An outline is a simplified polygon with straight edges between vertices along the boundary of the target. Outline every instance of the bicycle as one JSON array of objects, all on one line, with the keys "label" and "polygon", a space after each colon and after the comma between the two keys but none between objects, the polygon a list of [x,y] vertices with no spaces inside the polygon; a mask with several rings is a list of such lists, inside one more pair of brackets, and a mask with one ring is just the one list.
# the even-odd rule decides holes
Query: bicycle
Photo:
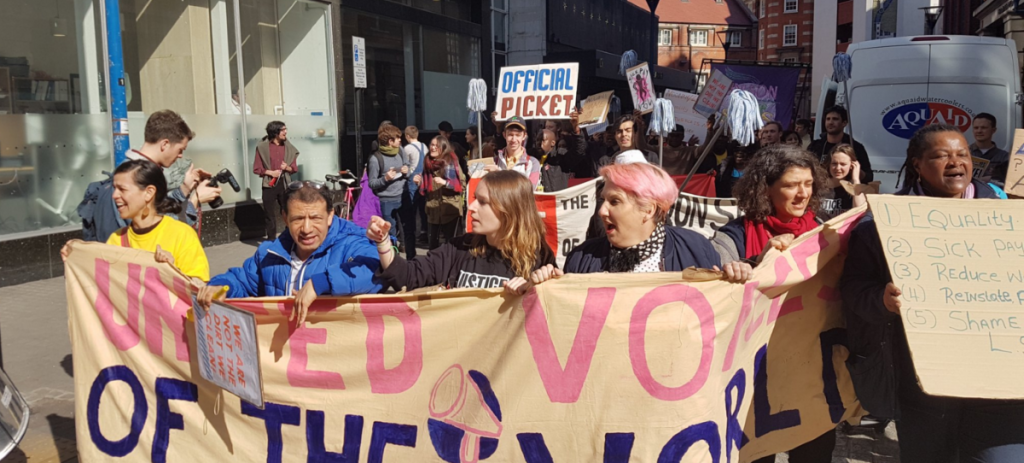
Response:
[{"label": "bicycle", "polygon": [[351,171],[345,170],[340,170],[337,175],[328,174],[325,177],[326,182],[331,186],[330,190],[334,207],[334,214],[338,217],[347,220],[351,220],[352,212],[361,187],[358,180]]}]

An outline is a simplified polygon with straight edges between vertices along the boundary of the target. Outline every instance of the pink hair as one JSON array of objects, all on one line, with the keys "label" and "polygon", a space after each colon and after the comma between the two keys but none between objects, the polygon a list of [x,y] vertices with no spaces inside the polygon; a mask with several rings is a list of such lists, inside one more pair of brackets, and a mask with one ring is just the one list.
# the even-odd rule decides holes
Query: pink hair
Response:
[{"label": "pink hair", "polygon": [[642,207],[646,207],[653,203],[657,208],[655,217],[662,221],[678,198],[678,189],[674,181],[662,168],[646,163],[633,163],[631,164],[614,164],[603,167],[600,171],[600,175],[608,182],[622,189]]}]

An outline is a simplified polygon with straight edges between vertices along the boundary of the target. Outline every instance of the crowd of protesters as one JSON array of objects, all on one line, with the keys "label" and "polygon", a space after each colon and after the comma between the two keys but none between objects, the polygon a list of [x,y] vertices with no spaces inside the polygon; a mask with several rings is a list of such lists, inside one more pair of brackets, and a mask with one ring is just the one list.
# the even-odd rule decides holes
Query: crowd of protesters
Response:
[{"label": "crowd of protesters", "polygon": [[[422,143],[420,129],[383,122],[365,167],[366,183],[381,211],[363,228],[333,214],[333,197],[321,182],[293,181],[299,153],[287,140],[287,127],[272,122],[257,149],[253,172],[262,177],[267,239],[243,265],[211,278],[206,256],[189,220],[175,221],[193,190],[192,210],[215,192],[197,192],[205,183],[196,172],[179,188],[170,188],[162,170],[182,153],[194,135],[182,121],[157,112],[147,126],[147,149],[115,170],[111,196],[124,226],[98,239],[107,243],[152,252],[156,261],[174,265],[201,286],[197,301],[207,306],[215,299],[289,295],[296,299],[293,319],[302,324],[313,301],[319,296],[346,296],[423,288],[502,288],[515,296],[564,273],[639,273],[677,271],[692,267],[720,270],[727,282],[744,283],[769,249],[784,249],[827,219],[866,202],[863,187],[873,180],[869,153],[846,133],[848,114],[841,106],[824,111],[821,137],[814,139],[809,120],[797,120],[791,131],[771,120],[763,126],[754,145],[744,146],[723,139],[708,146],[716,120],[709,118],[704,145],[678,127],[659,148],[660,139],[649,137],[641,114],[625,114],[592,134],[580,126],[576,112],[566,121],[526,121],[518,117],[467,130],[462,145],[449,122],[441,122],[437,135]],[[841,285],[852,363],[890,361],[851,371],[859,399],[870,412],[884,418],[895,418],[904,461],[947,461],[950,455],[988,462],[1024,461],[1024,402],[932,397],[920,390],[899,315],[901,293],[890,278],[871,214],[853,229]],[[956,127],[932,124],[919,130],[908,145],[899,194],[970,200],[1007,197],[987,176],[1006,172],[1007,150],[992,144],[996,118],[984,113],[975,117],[973,146]],[[561,269],[545,239],[546,230],[532,195],[563,190],[575,182],[599,176],[604,179],[588,239],[569,253]],[[711,239],[667,223],[668,213],[678,197],[679,186],[672,177],[692,170],[715,178],[718,196],[735,197],[743,215],[720,228]],[[836,435],[831,431],[790,451],[789,462],[830,462]],[[474,200],[466,203],[472,163],[485,171],[476,187]],[[973,178],[972,156],[991,161],[984,178]],[[277,219],[284,221],[285,231],[277,236]],[[417,244],[430,250],[425,256],[417,256]]]}]

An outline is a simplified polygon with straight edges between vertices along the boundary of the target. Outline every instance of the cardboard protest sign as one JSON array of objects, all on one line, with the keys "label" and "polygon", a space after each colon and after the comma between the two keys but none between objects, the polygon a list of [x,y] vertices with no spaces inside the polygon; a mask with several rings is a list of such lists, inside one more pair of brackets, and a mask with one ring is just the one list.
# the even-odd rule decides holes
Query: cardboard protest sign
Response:
[{"label": "cardboard protest sign", "polygon": [[501,70],[496,103],[497,121],[503,121],[513,116],[518,116],[524,119],[567,119],[575,106],[579,63],[554,63],[537,65],[504,67]]},{"label": "cardboard protest sign", "polygon": [[1010,157],[1005,182],[1006,192],[1015,196],[1024,197],[1024,129],[1016,129],[1015,132],[1013,144],[1010,151]]},{"label": "cardboard protest sign", "polygon": [[837,421],[861,415],[847,373],[834,285],[842,264],[843,241],[864,210],[841,217],[797,239],[786,253],[770,252],[747,284],[682,280],[678,273],[569,275],[538,286],[522,297],[509,297],[500,290],[463,290],[316,300],[303,327],[291,325],[292,300],[269,298],[227,301],[254,314],[265,386],[265,411],[230,396],[200,376],[195,365],[196,347],[185,317],[191,298],[187,280],[168,266],[154,263],[151,253],[94,243],[76,244],[66,265],[69,323],[74,359],[78,450],[83,461],[308,461],[315,460],[398,461],[602,461],[603,456],[639,461],[746,461],[795,447],[833,429]]},{"label": "cardboard protest sign", "polygon": [[261,373],[259,369],[259,356],[256,335],[256,322],[253,314],[215,300],[208,311],[199,306],[193,297],[193,310],[199,369],[201,376],[205,379],[261,409],[264,408]]},{"label": "cardboard protest sign", "polygon": [[932,395],[977,398],[1024,399],[1024,342],[1024,272],[1020,263],[1024,255],[1024,216],[1018,203],[1012,201],[939,199],[916,196],[869,195],[868,199],[894,284],[901,289],[901,315],[920,384],[925,392]]},{"label": "cardboard protest sign", "polygon": [[694,108],[697,101],[698,95],[667,88],[663,97],[673,102],[674,115],[675,123],[684,127],[687,141],[692,136],[697,136],[700,144],[703,144],[707,134],[707,117],[697,112]]},{"label": "cardboard protest sign", "polygon": [[634,105],[634,109],[644,114],[653,112],[657,96],[656,95],[648,64],[645,62],[628,69],[626,73],[627,84],[629,86]]},{"label": "cardboard protest sign", "polygon": [[589,97],[583,102],[579,117],[579,124],[583,129],[607,122],[607,118],[611,99],[615,91],[606,91]]},{"label": "cardboard protest sign", "polygon": [[732,84],[732,80],[728,78],[720,71],[714,70],[698,97],[694,110],[706,118],[718,112],[729,91]]},{"label": "cardboard protest sign", "polygon": [[989,160],[973,156],[972,157],[972,178],[977,179],[983,179],[988,177],[988,169],[990,164]]},{"label": "cardboard protest sign", "polygon": [[495,165],[495,161],[493,157],[480,158],[482,159],[468,160],[467,165],[469,172],[465,174],[470,178],[477,177],[483,174],[485,168],[491,165]]}]

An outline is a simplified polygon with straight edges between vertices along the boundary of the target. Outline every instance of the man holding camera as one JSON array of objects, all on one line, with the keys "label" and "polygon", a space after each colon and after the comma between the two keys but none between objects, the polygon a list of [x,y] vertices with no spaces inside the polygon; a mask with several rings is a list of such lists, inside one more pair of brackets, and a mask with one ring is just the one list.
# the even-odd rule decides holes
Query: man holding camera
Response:
[{"label": "man holding camera", "polygon": [[277,232],[277,225],[276,220],[280,212],[286,186],[291,182],[292,174],[298,173],[297,158],[300,153],[287,139],[287,128],[282,121],[271,121],[266,128],[267,134],[257,146],[254,161],[253,172],[262,178],[262,194],[267,240],[275,240]]}]

